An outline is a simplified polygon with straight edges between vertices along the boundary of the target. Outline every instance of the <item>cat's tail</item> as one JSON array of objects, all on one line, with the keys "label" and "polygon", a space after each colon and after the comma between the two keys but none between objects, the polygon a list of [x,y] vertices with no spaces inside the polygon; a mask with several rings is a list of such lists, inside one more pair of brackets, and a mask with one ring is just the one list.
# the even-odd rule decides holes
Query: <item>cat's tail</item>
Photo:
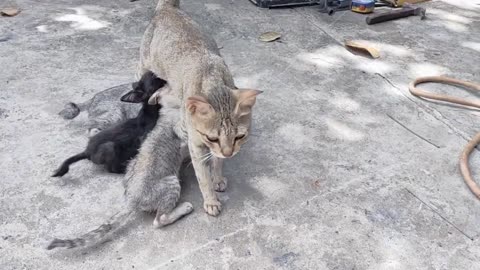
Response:
[{"label": "cat's tail", "polygon": [[165,6],[168,6],[179,7],[180,1],[181,0],[159,0],[157,5],[156,10],[158,10]]},{"label": "cat's tail", "polygon": [[58,239],[56,238],[48,245],[47,250],[50,250],[61,247],[70,249],[75,248],[90,246],[101,243],[105,240],[106,236],[115,231],[130,221],[134,219],[136,211],[132,208],[128,208],[125,210],[119,212],[113,216],[106,222],[100,226],[96,229],[89,232],[77,238],[73,239]]},{"label": "cat's tail", "polygon": [[81,111],[85,110],[89,107],[91,100],[82,103],[78,103],[70,102],[66,104],[65,105],[63,110],[62,110],[58,113],[62,118],[67,119],[72,119],[79,115]]},{"label": "cat's tail", "polygon": [[60,177],[68,173],[69,169],[69,165],[78,161],[89,158],[89,156],[86,152],[82,152],[69,158],[62,163],[62,164],[55,172],[52,176],[53,177]]}]

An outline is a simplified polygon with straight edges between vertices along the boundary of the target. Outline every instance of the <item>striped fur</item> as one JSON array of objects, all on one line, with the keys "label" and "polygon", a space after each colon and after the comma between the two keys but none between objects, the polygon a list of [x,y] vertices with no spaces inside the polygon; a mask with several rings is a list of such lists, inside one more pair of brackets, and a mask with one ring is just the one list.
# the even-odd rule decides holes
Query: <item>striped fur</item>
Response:
[{"label": "striped fur", "polygon": [[138,154],[128,165],[123,184],[125,188],[126,204],[125,209],[97,228],[77,238],[63,240],[55,238],[46,249],[62,248],[76,248],[88,246],[103,242],[113,232],[126,225],[136,217],[135,213],[146,212],[156,212],[154,227],[161,227],[172,223],[193,210],[192,205],[187,202],[177,205],[181,190],[178,174],[181,165],[185,157],[182,140],[178,135],[178,125],[180,113],[178,106],[169,104],[160,110],[160,117],[155,127],[148,135],[141,147]]},{"label": "striped fur", "polygon": [[185,131],[193,166],[195,171],[204,200],[204,209],[209,215],[217,216],[221,210],[221,204],[217,197],[215,191],[224,191],[226,187],[226,180],[222,174],[222,159],[231,157],[238,153],[242,144],[247,141],[250,128],[251,116],[251,110],[260,91],[249,89],[236,89],[232,75],[220,54],[216,41],[184,12],[178,6],[178,0],[160,0],[153,18],[146,30],[143,37],[140,52],[140,62],[137,72],[138,76],[149,70],[168,81],[172,89],[171,94],[181,100],[182,106],[181,122]]},{"label": "striped fur", "polygon": [[116,230],[122,225],[130,221],[129,219],[135,211],[131,209],[127,209],[125,212],[118,213],[110,218],[110,220],[100,226],[96,229],[89,232],[77,238],[73,239],[55,239],[51,242],[47,248],[49,250],[62,247],[68,249],[89,246],[99,243],[106,238],[107,235]]}]

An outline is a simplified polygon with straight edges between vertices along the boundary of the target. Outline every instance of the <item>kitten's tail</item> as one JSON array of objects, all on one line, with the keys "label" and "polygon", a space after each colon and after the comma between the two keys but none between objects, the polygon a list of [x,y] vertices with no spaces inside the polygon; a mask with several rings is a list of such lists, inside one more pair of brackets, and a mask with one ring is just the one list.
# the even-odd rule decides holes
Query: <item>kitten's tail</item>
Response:
[{"label": "kitten's tail", "polygon": [[63,110],[62,110],[58,113],[62,118],[67,119],[72,119],[79,115],[81,111],[83,111],[88,108],[91,102],[91,100],[90,100],[83,103],[79,103],[77,104],[72,102],[66,103]]},{"label": "kitten's tail", "polygon": [[181,0],[159,0],[157,5],[156,10],[158,10],[162,8],[162,7],[166,5],[168,6],[179,7],[180,1]]},{"label": "kitten's tail", "polygon": [[132,208],[128,208],[125,210],[119,212],[113,216],[106,222],[100,226],[96,229],[89,232],[77,238],[73,239],[58,239],[56,238],[48,245],[47,250],[61,247],[70,249],[94,245],[102,242],[108,234],[113,232],[133,219],[137,215],[133,215],[137,212]]},{"label": "kitten's tail", "polygon": [[71,164],[84,159],[86,159],[90,156],[87,153],[83,152],[82,153],[75,155],[69,158],[62,163],[62,164],[55,172],[52,176],[53,177],[60,177],[68,173],[69,169],[69,165],[71,165]]}]

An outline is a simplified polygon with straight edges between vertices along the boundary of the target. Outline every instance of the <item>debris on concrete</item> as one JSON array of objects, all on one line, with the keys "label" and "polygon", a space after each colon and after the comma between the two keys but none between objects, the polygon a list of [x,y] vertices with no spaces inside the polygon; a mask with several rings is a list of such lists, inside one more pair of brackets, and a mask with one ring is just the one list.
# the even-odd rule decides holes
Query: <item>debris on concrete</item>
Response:
[{"label": "debris on concrete", "polygon": [[20,10],[16,8],[4,8],[0,10],[0,13],[2,16],[6,16],[10,17],[18,15],[20,12]]},{"label": "debris on concrete", "polygon": [[259,36],[259,40],[263,42],[271,42],[277,40],[281,38],[281,34],[277,32],[265,32]]},{"label": "debris on concrete", "polygon": [[380,52],[375,48],[369,45],[363,44],[359,42],[350,40],[346,40],[345,43],[344,43],[347,48],[356,52],[360,52],[364,54],[366,54],[375,59],[380,57]]}]

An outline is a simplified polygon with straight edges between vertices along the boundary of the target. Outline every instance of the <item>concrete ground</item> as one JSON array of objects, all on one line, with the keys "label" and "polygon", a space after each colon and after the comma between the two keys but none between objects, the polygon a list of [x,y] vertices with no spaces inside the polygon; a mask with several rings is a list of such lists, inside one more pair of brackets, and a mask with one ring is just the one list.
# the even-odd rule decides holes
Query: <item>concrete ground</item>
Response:
[{"label": "concrete ground", "polygon": [[[215,37],[238,85],[264,90],[255,108],[253,136],[238,156],[226,164],[226,175],[230,180],[229,190],[219,195],[225,207],[219,217],[211,217],[203,213],[201,196],[191,168],[185,170],[183,200],[193,202],[196,211],[174,225],[158,230],[151,227],[153,217],[147,215],[109,242],[94,248],[72,251],[46,251],[45,247],[52,238],[76,236],[99,225],[123,206],[121,176],[112,175],[85,161],[73,166],[70,174],[61,180],[48,177],[66,157],[80,151],[86,143],[85,115],[68,122],[57,115],[67,101],[82,101],[101,90],[133,80],[142,34],[153,13],[154,1],[68,0],[36,1],[32,0],[5,0],[0,5],[15,4],[23,10],[17,17],[0,19],[0,269],[480,269],[480,202],[469,191],[459,174],[458,157],[467,140],[480,130],[478,110],[468,110],[413,98],[408,92],[407,84],[417,76],[439,74],[480,82],[480,6],[478,0],[445,0],[425,3],[429,19],[422,21],[414,17],[367,27],[363,15],[340,11],[331,17],[318,12],[316,7],[274,10],[260,9],[245,0],[183,0],[182,7]],[[380,50],[381,58],[374,60],[351,54],[341,46],[345,39],[365,40]],[[427,85],[427,89],[473,98],[479,95],[439,85]],[[282,33],[281,42],[261,43],[257,37],[266,30]],[[480,156],[476,152],[472,162],[476,177],[480,180]]]}]

